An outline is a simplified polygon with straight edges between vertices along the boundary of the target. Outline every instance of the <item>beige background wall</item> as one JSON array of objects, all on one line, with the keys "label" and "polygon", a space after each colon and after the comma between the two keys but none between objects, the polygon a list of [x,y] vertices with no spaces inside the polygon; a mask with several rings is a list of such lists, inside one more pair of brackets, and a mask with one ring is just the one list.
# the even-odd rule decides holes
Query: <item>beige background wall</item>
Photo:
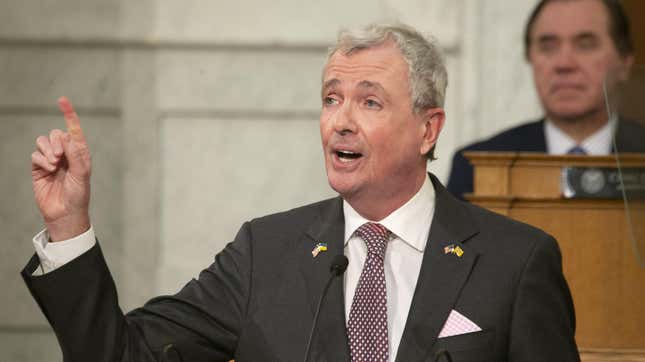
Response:
[{"label": "beige background wall", "polygon": [[94,160],[92,220],[115,277],[124,309],[130,309],[158,293],[172,293],[211,261],[214,254],[230,240],[244,220],[334,195],[326,183],[318,136],[319,80],[327,48],[339,27],[397,18],[437,37],[446,52],[450,80],[447,109],[448,121],[437,148],[440,159],[428,167],[445,181],[452,153],[457,146],[539,115],[528,70],[522,59],[521,28],[534,0],[413,0],[309,1],[121,0],[3,0],[0,4],[0,235],[0,361],[18,362],[61,361],[55,337],[17,274],[33,252],[30,239],[42,226],[31,196],[29,159],[36,136],[64,124],[55,107],[57,96],[68,95],[77,107],[90,142]]}]

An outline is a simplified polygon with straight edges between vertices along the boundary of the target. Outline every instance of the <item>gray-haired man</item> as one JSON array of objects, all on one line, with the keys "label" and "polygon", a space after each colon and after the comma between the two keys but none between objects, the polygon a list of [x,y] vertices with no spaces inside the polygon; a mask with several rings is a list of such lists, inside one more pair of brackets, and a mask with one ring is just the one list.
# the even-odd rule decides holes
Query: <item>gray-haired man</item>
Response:
[{"label": "gray-haired man", "polygon": [[[438,47],[407,26],[373,25],[355,32],[342,32],[325,65],[322,83],[320,127],[328,181],[339,197],[246,222],[234,240],[216,255],[215,261],[176,295],[154,298],[143,307],[123,315],[119,308],[115,288],[89,222],[89,152],[76,114],[66,99],[60,100],[69,132],[57,131],[38,139],[38,150],[32,155],[34,191],[49,232],[35,238],[38,253],[22,272],[27,284],[58,335],[66,361],[155,361],[171,343],[186,361],[301,361],[333,257],[344,255],[350,260],[346,274],[333,283],[321,305],[320,318],[311,343],[311,361],[423,361],[449,354],[454,361],[578,361],[574,337],[574,311],[562,270],[556,241],[541,231],[454,199],[433,175],[426,173],[426,165],[445,121],[443,103],[447,80],[445,67]],[[63,261],[48,261],[47,248],[74,245]],[[41,265],[45,273],[36,277],[34,273]]]}]

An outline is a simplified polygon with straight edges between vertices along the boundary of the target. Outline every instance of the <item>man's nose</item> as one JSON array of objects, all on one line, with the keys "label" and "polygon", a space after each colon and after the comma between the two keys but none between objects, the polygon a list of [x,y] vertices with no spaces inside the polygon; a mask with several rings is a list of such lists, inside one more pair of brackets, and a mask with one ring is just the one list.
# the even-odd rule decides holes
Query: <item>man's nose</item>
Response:
[{"label": "man's nose", "polygon": [[556,54],[555,65],[556,71],[561,72],[568,72],[576,69],[578,64],[577,56],[576,56],[574,48],[573,50],[570,46],[565,46]]},{"label": "man's nose", "polygon": [[356,127],[355,112],[353,109],[353,105],[349,102],[344,102],[339,110],[336,114],[334,120],[334,130],[339,134],[343,135],[356,132]]}]

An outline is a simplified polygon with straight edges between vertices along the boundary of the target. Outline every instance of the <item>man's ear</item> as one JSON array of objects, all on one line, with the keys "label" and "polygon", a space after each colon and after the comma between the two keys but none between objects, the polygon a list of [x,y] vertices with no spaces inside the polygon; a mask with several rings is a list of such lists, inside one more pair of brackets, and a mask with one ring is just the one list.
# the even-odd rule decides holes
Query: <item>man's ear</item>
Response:
[{"label": "man's ear", "polygon": [[443,108],[430,108],[423,111],[423,141],[420,148],[420,153],[424,155],[428,153],[436,143],[445,121],[445,112]]}]

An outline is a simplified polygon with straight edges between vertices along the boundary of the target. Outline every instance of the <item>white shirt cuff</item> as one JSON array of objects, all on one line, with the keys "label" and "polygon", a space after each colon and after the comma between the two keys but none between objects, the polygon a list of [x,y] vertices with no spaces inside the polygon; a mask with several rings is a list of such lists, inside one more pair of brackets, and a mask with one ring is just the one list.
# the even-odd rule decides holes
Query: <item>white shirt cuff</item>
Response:
[{"label": "white shirt cuff", "polygon": [[51,272],[76,258],[92,248],[96,244],[95,234],[91,225],[87,231],[73,238],[57,242],[49,242],[49,234],[46,229],[37,234],[33,239],[33,244],[41,263],[40,268],[35,270],[34,275],[41,275]]}]

